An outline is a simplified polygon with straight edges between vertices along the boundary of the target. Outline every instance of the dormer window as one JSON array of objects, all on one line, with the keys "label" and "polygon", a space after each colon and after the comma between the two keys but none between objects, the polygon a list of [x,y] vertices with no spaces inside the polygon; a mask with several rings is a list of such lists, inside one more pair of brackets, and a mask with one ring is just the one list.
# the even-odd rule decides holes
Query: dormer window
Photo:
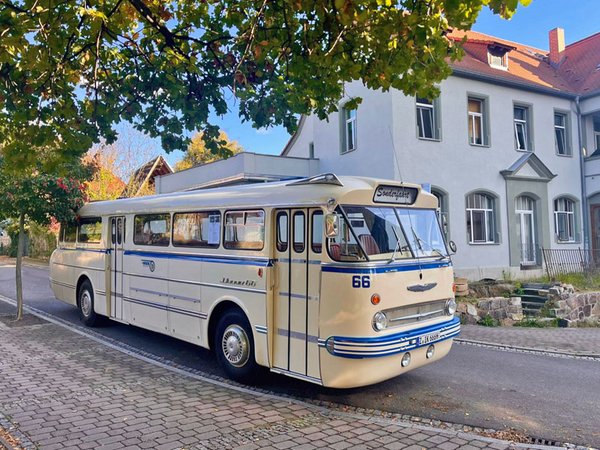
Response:
[{"label": "dormer window", "polygon": [[488,45],[488,62],[490,66],[497,69],[506,70],[508,69],[508,53],[511,49],[510,47],[496,44]]}]

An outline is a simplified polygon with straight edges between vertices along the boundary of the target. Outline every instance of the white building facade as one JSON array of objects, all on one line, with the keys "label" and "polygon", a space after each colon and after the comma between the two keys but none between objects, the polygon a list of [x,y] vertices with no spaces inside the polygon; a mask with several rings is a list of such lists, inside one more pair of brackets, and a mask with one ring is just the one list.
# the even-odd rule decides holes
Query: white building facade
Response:
[{"label": "white building facade", "polygon": [[[297,131],[277,159],[261,162],[256,155],[243,159],[240,155],[214,165],[201,166],[168,176],[156,183],[164,192],[240,182],[258,182],[327,172],[392,179],[420,183],[429,187],[439,200],[440,217],[448,239],[456,243],[458,250],[453,259],[456,273],[471,279],[538,276],[544,273],[543,249],[600,249],[600,33],[565,47],[562,29],[550,31],[549,52],[473,32],[452,32],[450,39],[461,39],[466,33],[465,58],[452,65],[454,74],[440,84],[440,95],[435,100],[409,97],[396,90],[386,92],[369,90],[359,82],[347,84],[338,112],[321,121],[315,116],[301,117]],[[357,109],[347,110],[344,103],[356,97],[363,99]]]}]

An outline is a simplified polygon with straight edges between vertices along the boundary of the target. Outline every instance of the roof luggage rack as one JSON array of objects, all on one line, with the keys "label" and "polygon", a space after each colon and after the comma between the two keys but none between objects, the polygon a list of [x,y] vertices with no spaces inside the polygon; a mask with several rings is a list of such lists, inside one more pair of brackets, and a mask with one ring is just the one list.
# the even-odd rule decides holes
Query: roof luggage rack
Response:
[{"label": "roof luggage rack", "polygon": [[320,174],[312,177],[306,178],[296,181],[287,184],[287,186],[298,185],[325,184],[329,184],[332,185],[343,186],[342,182],[339,179],[335,174],[331,173],[323,173],[325,174]]}]

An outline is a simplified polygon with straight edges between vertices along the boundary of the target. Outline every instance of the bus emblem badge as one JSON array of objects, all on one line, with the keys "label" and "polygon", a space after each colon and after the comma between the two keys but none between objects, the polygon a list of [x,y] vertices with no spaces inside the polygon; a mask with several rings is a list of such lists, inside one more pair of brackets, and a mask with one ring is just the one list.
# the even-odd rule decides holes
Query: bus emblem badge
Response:
[{"label": "bus emblem badge", "polygon": [[142,263],[144,267],[148,267],[151,272],[154,272],[155,270],[155,262],[151,260],[142,260]]}]

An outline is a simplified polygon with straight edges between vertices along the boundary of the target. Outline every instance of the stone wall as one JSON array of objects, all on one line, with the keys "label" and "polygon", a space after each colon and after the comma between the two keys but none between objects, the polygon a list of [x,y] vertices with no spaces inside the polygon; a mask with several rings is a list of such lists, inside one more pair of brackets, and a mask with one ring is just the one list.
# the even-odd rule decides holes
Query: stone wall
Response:
[{"label": "stone wall", "polygon": [[600,292],[576,293],[572,285],[561,285],[553,287],[549,290],[548,299],[546,306],[552,316],[559,318],[561,326],[576,326],[581,323],[600,324]]},{"label": "stone wall", "polygon": [[472,303],[459,303],[457,311],[463,323],[475,324],[481,321],[484,317],[489,316],[496,320],[500,325],[509,326],[515,322],[523,319],[523,311],[520,297],[493,297],[478,300],[476,304]]}]

